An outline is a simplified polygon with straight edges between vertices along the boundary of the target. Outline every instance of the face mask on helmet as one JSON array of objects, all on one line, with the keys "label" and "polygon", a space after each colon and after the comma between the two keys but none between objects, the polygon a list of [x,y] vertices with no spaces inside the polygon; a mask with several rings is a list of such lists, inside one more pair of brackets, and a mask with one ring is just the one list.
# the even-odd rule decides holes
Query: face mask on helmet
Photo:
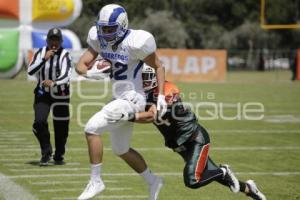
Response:
[{"label": "face mask on helmet", "polygon": [[125,35],[128,25],[128,21],[127,14],[124,8],[118,5],[114,4],[110,4],[105,6],[100,10],[96,24],[97,29],[98,39],[103,42],[104,41],[108,43],[109,44],[113,44]]},{"label": "face mask on helmet", "polygon": [[151,67],[144,64],[142,72],[143,86],[144,90],[147,91],[148,91],[156,87],[157,87],[157,82],[155,70]]},{"label": "face mask on helmet", "polygon": [[97,23],[97,27],[98,37],[100,39],[104,39],[108,42],[113,41],[115,40],[119,31],[120,27],[118,24],[114,23],[109,24],[109,25],[105,23],[106,24]]}]

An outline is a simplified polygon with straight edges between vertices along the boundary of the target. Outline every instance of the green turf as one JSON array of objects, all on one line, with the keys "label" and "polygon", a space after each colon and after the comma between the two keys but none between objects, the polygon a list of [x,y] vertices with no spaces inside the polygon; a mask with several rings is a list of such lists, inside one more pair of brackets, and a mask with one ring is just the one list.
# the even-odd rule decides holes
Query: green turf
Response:
[{"label": "green turf", "polygon": [[[262,120],[247,120],[243,118],[232,120],[217,119],[213,120],[204,120],[200,122],[209,131],[212,143],[211,156],[217,163],[226,163],[230,164],[241,180],[254,179],[258,185],[270,200],[300,200],[300,102],[300,82],[289,82],[290,73],[285,71],[259,73],[255,72],[230,72],[225,83],[177,83],[183,94],[183,99],[195,106],[199,102],[212,102],[225,105],[222,111],[224,116],[233,117],[237,115],[237,106],[252,102],[262,103],[264,110]],[[78,83],[71,83],[74,92],[71,101],[73,112],[66,156],[66,162],[70,165],[60,166],[39,167],[37,164],[40,158],[38,144],[31,131],[31,126],[33,118],[32,104],[34,83],[26,81],[25,74],[21,73],[15,80],[0,80],[0,173],[4,174],[41,200],[64,199],[76,199],[87,183],[89,176],[89,168],[86,144],[79,121],[84,124],[92,114],[99,110],[99,106],[84,106],[83,102],[106,103],[111,95],[103,99],[86,100],[78,96]],[[170,150],[164,148],[163,141],[156,129],[151,125],[142,125],[138,124],[135,127],[131,145],[138,149],[145,158],[152,171],[163,176],[165,183],[160,195],[160,200],[223,200],[248,199],[242,194],[235,195],[221,185],[214,183],[198,190],[187,189],[184,185],[182,179],[182,173],[183,163],[181,158]],[[103,175],[107,188],[102,195],[107,198],[124,199],[147,199],[147,189],[145,183],[121,160],[113,154],[110,148],[109,133],[105,133],[104,137],[105,153],[104,158]],[[83,95],[97,95],[104,86],[97,83],[83,83],[81,86]],[[214,111],[211,107],[202,107],[197,111],[204,117],[209,117],[208,113]],[[79,105],[83,106],[79,115],[78,109]],[[51,134],[53,140],[52,124],[50,122]],[[3,199],[1,192],[3,192],[0,187],[0,199]]]}]

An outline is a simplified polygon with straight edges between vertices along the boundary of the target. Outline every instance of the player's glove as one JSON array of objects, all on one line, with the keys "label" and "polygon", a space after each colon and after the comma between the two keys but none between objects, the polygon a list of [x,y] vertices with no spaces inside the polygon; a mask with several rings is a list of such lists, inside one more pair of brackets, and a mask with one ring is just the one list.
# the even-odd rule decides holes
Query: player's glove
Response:
[{"label": "player's glove", "polygon": [[106,118],[109,124],[110,123],[115,123],[121,121],[129,121],[133,122],[135,119],[135,113],[118,113],[110,112],[106,114]]},{"label": "player's glove", "polygon": [[108,77],[109,77],[109,73],[103,73],[107,70],[111,68],[110,66],[105,67],[101,69],[98,69],[97,67],[98,63],[97,62],[99,61],[96,61],[94,65],[93,65],[91,69],[86,72],[86,77],[89,78],[99,80],[104,79]]},{"label": "player's glove", "polygon": [[161,118],[167,111],[167,104],[165,100],[165,96],[161,94],[159,94],[157,100],[157,105],[158,117]]}]

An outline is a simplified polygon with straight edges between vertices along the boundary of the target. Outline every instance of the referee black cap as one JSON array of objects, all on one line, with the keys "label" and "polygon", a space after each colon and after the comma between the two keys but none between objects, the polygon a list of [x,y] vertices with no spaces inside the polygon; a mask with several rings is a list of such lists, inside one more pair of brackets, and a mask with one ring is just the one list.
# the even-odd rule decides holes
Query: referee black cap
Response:
[{"label": "referee black cap", "polygon": [[56,28],[53,28],[49,30],[47,35],[47,39],[54,38],[59,38],[57,39],[62,40],[62,34],[60,29]]}]

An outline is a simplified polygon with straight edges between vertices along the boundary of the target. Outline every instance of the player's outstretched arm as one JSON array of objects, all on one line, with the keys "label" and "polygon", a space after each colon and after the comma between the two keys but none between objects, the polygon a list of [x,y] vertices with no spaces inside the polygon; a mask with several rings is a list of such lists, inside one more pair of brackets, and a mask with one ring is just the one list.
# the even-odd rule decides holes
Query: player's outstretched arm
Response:
[{"label": "player's outstretched arm", "polygon": [[153,104],[148,110],[149,111],[143,112],[135,113],[135,118],[134,122],[141,123],[151,123],[155,120],[157,112],[156,107],[157,106]]},{"label": "player's outstretched arm", "polygon": [[88,70],[88,66],[95,60],[98,55],[98,53],[90,47],[83,53],[83,54],[80,58],[80,59],[76,66],[76,71],[79,75],[86,76],[87,70]]},{"label": "player's outstretched arm", "polygon": [[128,121],[140,123],[152,123],[156,118],[157,113],[156,110],[156,106],[153,104],[148,110],[144,112],[132,113],[116,113],[110,112],[112,113],[107,113],[106,118],[109,124],[110,123],[115,123],[121,121]]},{"label": "player's outstretched arm", "polygon": [[167,111],[167,104],[165,100],[164,92],[165,76],[165,71],[164,67],[158,57],[156,53],[157,52],[154,52],[146,57],[144,60],[144,62],[148,65],[152,67],[156,70],[156,76],[158,84],[159,93],[157,102],[157,106],[158,116],[161,118]]}]

